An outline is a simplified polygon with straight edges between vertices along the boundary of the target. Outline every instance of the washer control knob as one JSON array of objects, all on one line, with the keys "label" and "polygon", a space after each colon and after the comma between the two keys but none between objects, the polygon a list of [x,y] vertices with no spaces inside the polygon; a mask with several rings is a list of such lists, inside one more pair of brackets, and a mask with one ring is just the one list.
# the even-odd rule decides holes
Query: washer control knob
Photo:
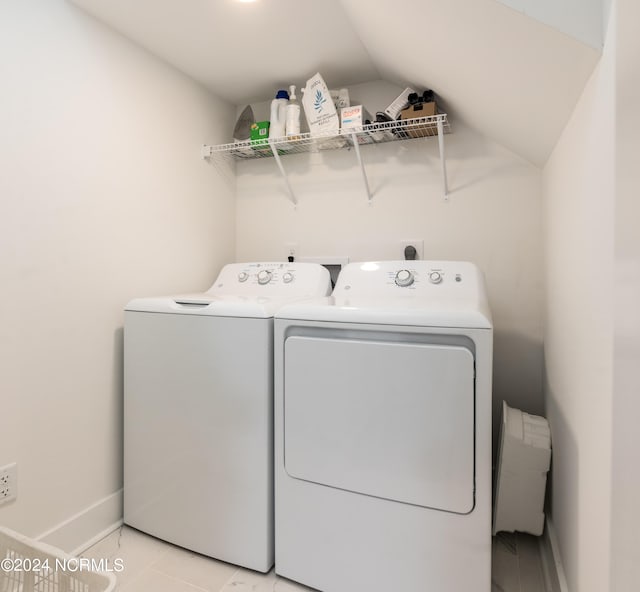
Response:
[{"label": "washer control knob", "polygon": [[443,279],[442,274],[438,271],[431,271],[429,274],[429,281],[432,283],[437,284],[441,283],[442,279]]},{"label": "washer control knob", "polygon": [[290,272],[285,272],[282,277],[284,283],[290,283],[293,281],[294,277],[292,273]]},{"label": "washer control knob", "polygon": [[264,285],[269,283],[272,277],[272,272],[268,270],[261,270],[257,275],[257,280],[260,285]]},{"label": "washer control knob", "polygon": [[238,281],[240,282],[244,282],[249,278],[249,274],[243,271],[238,274]]},{"label": "washer control knob", "polygon": [[408,270],[404,269],[403,270],[399,270],[396,274],[395,278],[395,282],[398,286],[403,287],[407,287],[413,284],[414,280],[413,273]]}]

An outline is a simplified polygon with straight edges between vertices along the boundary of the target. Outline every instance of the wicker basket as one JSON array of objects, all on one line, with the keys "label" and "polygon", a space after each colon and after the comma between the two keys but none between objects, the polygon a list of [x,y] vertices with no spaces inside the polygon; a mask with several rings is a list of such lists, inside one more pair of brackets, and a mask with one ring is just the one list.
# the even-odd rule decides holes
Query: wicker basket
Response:
[{"label": "wicker basket", "polygon": [[52,546],[39,542],[0,526],[0,592],[113,592],[116,588],[116,577],[111,573],[92,570],[92,561],[75,558]]}]

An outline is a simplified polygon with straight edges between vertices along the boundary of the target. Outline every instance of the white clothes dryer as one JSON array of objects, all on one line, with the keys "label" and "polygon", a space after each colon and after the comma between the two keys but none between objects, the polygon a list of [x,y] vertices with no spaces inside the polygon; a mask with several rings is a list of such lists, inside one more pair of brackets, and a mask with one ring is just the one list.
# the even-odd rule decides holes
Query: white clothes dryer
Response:
[{"label": "white clothes dryer", "polygon": [[250,263],[226,265],[206,294],[137,299],[129,302],[125,310],[124,349],[124,522],[154,536],[205,555],[263,572],[273,566],[273,315],[284,302],[331,293],[329,274],[323,266],[307,263]]},{"label": "white clothes dryer", "polygon": [[324,592],[388,591],[489,592],[491,585],[491,420],[492,323],[481,272],[471,263],[439,261],[349,263],[341,272],[331,298],[281,307],[275,318],[275,399],[276,573]]}]

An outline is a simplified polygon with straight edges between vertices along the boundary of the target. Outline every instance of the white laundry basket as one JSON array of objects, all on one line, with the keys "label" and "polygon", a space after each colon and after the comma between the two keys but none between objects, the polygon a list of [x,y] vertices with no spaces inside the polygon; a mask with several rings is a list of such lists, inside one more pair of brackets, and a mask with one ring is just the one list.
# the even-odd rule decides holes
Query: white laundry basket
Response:
[{"label": "white laundry basket", "polygon": [[116,579],[114,574],[89,570],[90,563],[71,556],[57,548],[34,540],[6,528],[0,526],[0,592],[113,592],[116,588]]}]

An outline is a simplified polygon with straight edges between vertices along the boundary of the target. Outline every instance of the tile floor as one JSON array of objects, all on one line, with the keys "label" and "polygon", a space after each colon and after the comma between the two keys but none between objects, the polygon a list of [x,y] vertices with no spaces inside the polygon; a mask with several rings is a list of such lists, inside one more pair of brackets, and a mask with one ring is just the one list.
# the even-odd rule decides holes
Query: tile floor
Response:
[{"label": "tile floor", "polygon": [[492,545],[492,592],[553,592],[546,582],[541,558],[538,537],[520,533],[508,533],[502,532],[493,537]]},{"label": "tile floor", "polygon": [[[118,592],[310,592],[311,589],[277,576],[273,571],[267,574],[260,574],[198,555],[149,536],[124,525],[86,551],[82,556],[97,559],[108,559],[111,566],[115,559],[121,559],[125,569],[118,575]],[[492,592],[546,592],[536,537],[518,534],[501,533],[493,539]],[[396,591],[401,592],[423,592],[419,591]]]},{"label": "tile floor", "polygon": [[199,555],[151,537],[127,526],[123,526],[87,550],[82,556],[97,559],[108,559],[111,566],[115,559],[121,559],[125,570],[117,574],[119,592],[309,592],[311,589],[276,576],[273,570],[267,574],[261,574]]}]

